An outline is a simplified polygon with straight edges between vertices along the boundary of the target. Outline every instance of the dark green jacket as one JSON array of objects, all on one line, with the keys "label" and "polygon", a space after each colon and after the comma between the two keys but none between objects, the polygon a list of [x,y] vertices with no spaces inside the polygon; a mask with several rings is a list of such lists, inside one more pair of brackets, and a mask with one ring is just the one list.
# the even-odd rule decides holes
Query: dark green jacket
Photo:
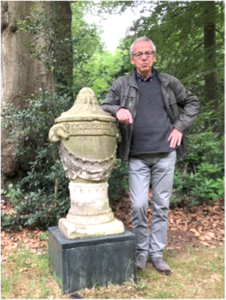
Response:
[{"label": "dark green jacket", "polygon": [[[165,105],[166,110],[171,121],[174,127],[184,134],[181,146],[178,147],[177,152],[179,156],[183,157],[187,154],[186,139],[184,133],[188,130],[195,119],[199,111],[199,101],[195,95],[184,87],[182,83],[176,78],[168,74],[163,73],[159,73],[155,70],[160,81]],[[119,77],[112,85],[105,99],[101,105],[102,109],[108,112],[115,117],[119,108],[127,108],[131,113],[134,120],[136,115],[136,109],[139,99],[139,93],[135,70],[132,74]],[[119,122],[119,128],[122,136],[122,140],[118,147],[117,157],[122,159],[124,161],[128,160],[133,129],[133,124],[125,125]]]}]

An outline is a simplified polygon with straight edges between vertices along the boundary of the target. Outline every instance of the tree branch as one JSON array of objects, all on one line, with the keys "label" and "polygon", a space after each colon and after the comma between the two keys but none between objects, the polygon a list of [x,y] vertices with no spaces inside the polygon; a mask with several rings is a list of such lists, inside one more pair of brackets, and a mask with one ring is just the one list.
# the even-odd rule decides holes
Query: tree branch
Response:
[{"label": "tree branch", "polygon": [[221,30],[216,29],[216,33],[217,31],[220,35],[223,41],[225,41],[224,36],[220,31]]},{"label": "tree branch", "polygon": [[201,47],[204,43],[205,42],[201,42],[200,44],[195,47],[193,51],[195,51]]}]

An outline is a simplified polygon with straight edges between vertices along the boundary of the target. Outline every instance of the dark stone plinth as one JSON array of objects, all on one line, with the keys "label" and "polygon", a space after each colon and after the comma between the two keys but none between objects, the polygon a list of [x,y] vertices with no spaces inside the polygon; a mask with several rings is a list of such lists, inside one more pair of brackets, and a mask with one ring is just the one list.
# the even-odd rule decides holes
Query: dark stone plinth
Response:
[{"label": "dark stone plinth", "polygon": [[72,293],[84,288],[91,288],[96,285],[106,285],[112,283],[119,284],[132,279],[136,282],[136,274],[135,257],[136,253],[135,246],[135,235],[127,230],[124,234],[106,236],[102,237],[70,240],[65,237],[57,226],[48,228],[49,234],[49,248],[51,269],[62,289],[64,293]]}]

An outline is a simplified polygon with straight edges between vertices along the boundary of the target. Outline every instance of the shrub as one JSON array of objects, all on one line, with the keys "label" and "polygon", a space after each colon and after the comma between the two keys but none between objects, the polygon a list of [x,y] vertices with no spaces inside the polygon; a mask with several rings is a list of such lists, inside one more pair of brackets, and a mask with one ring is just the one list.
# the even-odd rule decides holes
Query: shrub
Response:
[{"label": "shrub", "polygon": [[[9,131],[11,137],[15,132],[18,136],[18,145],[15,156],[28,155],[29,168],[22,180],[15,185],[9,184],[7,196],[14,207],[15,213],[10,217],[2,213],[2,226],[9,229],[14,227],[28,226],[30,227],[37,226],[44,230],[48,226],[56,225],[58,219],[64,215],[68,209],[70,204],[69,200],[68,181],[65,176],[58,154],[58,146],[48,142],[48,132],[50,128],[54,123],[54,119],[71,106],[71,98],[66,94],[52,94],[47,91],[40,90],[39,95],[33,95],[27,99],[28,105],[26,109],[22,110],[17,110],[9,106],[4,113],[4,125]],[[16,125],[17,131],[13,131]],[[30,152],[33,160],[29,156]],[[14,123],[10,122],[14,119]]]},{"label": "shrub", "polygon": [[224,195],[224,137],[207,129],[205,132],[190,136],[189,147],[189,153],[185,160],[181,162],[179,162],[175,172],[174,185],[174,196],[172,199],[173,202],[178,202],[185,199],[190,205],[195,205],[209,200],[212,201],[216,201]]},{"label": "shrub", "polygon": [[110,177],[109,182],[109,198],[110,202],[114,199],[118,200],[122,198],[122,197],[128,189],[128,168],[127,163],[121,163],[121,161],[120,160],[116,160],[116,163]]}]

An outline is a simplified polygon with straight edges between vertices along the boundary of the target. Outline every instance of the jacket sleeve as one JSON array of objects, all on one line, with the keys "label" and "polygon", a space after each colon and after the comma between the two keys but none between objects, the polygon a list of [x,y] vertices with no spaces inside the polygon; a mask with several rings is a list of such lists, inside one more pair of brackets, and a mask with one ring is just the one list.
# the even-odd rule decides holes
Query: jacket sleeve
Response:
[{"label": "jacket sleeve", "polygon": [[178,117],[174,122],[174,127],[183,133],[185,131],[190,128],[191,125],[194,121],[199,112],[200,103],[197,97],[192,92],[185,88],[185,87],[177,78],[173,77],[172,87],[175,94],[178,106],[182,108],[181,112],[180,112]]},{"label": "jacket sleeve", "polygon": [[120,87],[117,79],[112,85],[109,90],[107,95],[105,99],[101,104],[102,109],[107,112],[109,112],[112,116],[116,117],[116,112],[121,108],[120,103]]}]

